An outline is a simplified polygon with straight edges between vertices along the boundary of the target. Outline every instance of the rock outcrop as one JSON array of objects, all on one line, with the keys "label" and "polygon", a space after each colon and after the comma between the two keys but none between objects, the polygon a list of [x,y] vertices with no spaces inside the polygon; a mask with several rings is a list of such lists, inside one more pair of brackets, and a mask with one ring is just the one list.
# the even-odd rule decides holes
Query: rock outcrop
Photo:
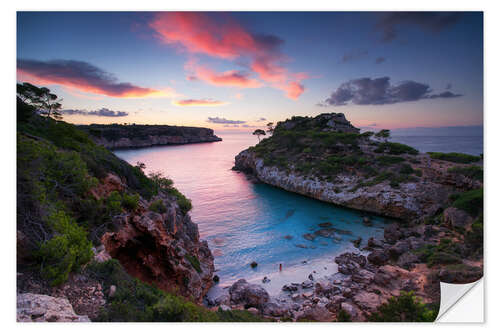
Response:
[{"label": "rock outcrop", "polygon": [[146,282],[154,284],[167,291],[176,292],[200,302],[213,283],[212,278],[214,270],[214,259],[206,241],[200,241],[197,225],[191,221],[190,216],[183,214],[174,199],[162,194],[152,199],[152,201],[161,200],[166,208],[165,213],[160,214],[148,209],[149,202],[141,202],[138,209],[131,213],[123,214],[115,218],[114,223],[117,227],[117,231],[104,234],[102,238],[102,242],[110,256],[120,261],[128,273]]},{"label": "rock outcrop", "polygon": [[[351,125],[342,114],[320,114],[313,118],[296,117],[278,124],[272,137],[262,141],[259,145],[240,152],[235,158],[234,170],[242,171],[261,182],[323,201],[376,214],[408,221],[432,216],[442,209],[452,193],[481,187],[482,183],[476,180],[465,181],[463,176],[447,172],[455,163],[442,161],[436,162],[426,154],[419,154],[410,147],[405,148],[412,154],[407,154],[399,151],[392,155],[385,153],[384,142],[372,140],[362,134],[356,136],[359,130]],[[342,135],[352,135],[342,137],[328,136],[332,131]],[[367,164],[371,164],[371,174],[363,172]],[[408,176],[408,172],[414,172],[418,169],[419,176]],[[355,167],[351,164],[361,160],[365,163]],[[401,171],[399,164],[404,164],[409,171]],[[384,165],[384,158],[390,161]]]},{"label": "rock outcrop", "polygon": [[89,318],[85,315],[83,316],[75,314],[72,306],[67,298],[59,298],[31,293],[17,294],[17,321],[20,322],[90,322]]},{"label": "rock outcrop", "polygon": [[92,138],[96,143],[109,149],[138,148],[160,145],[184,144],[221,141],[222,139],[214,135],[213,130],[208,128],[194,127],[159,125],[123,125],[113,124],[109,125],[93,124],[91,125],[81,125],[79,128],[89,133]]}]

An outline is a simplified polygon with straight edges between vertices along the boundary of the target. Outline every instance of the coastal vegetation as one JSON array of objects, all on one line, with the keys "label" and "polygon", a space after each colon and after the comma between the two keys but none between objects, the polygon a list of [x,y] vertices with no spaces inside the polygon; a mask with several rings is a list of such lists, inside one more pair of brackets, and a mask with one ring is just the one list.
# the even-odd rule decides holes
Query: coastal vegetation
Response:
[{"label": "coastal vegetation", "polygon": [[[132,277],[118,260],[96,261],[94,257],[105,233],[116,231],[121,227],[114,222],[116,218],[143,209],[143,202],[152,201],[146,205],[153,211],[162,213],[166,211],[165,198],[177,204],[182,215],[186,215],[192,206],[190,200],[175,188],[172,181],[157,173],[145,176],[143,163],[133,167],[102,146],[95,144],[88,134],[75,126],[59,120],[57,116],[57,106],[52,105],[46,113],[34,93],[40,91],[49,96],[49,101],[59,101],[47,88],[38,88],[28,84],[18,85],[17,160],[17,259],[18,275],[30,281],[21,291],[28,292],[33,284],[47,290],[65,284],[69,289],[78,288],[71,276],[77,276],[81,279],[98,282],[107,290],[106,305],[99,304],[99,315],[96,319],[104,321],[257,321],[262,320],[246,311],[235,310],[214,312],[205,308],[176,292],[167,292],[155,286]],[[183,255],[196,272],[200,273],[202,269],[200,261],[194,252]],[[117,291],[112,295],[111,291],[112,286]],[[151,200],[158,196],[164,199]]]},{"label": "coastal vegetation", "polygon": [[467,154],[454,152],[450,153],[432,152],[428,152],[429,156],[433,159],[435,159],[453,162],[458,163],[468,163],[477,162],[481,160],[481,156],[475,156]]},{"label": "coastal vegetation", "polygon": [[408,292],[402,291],[400,296],[390,298],[387,303],[385,303],[378,307],[376,312],[371,315],[369,319],[370,321],[379,322],[433,322],[438,314],[439,306],[435,306],[423,303],[415,296],[413,292]]}]

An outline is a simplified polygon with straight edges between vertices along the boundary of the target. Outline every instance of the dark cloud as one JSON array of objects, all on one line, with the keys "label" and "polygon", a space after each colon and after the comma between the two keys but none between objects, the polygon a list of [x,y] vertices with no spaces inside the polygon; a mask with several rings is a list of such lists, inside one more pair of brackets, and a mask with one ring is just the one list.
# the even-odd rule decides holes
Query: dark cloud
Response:
[{"label": "dark cloud", "polygon": [[397,36],[399,31],[398,30],[401,26],[408,25],[417,26],[424,30],[436,33],[457,23],[462,18],[463,14],[459,12],[392,12],[388,13],[383,13],[380,18],[376,26],[380,31],[381,29],[383,35],[382,40],[385,42],[393,41]]},{"label": "dark cloud", "polygon": [[60,60],[42,61],[22,59],[17,59],[17,68],[22,74],[26,74],[49,84],[59,84],[65,86],[76,88],[82,91],[116,97],[143,97],[160,93],[159,91],[153,89],[136,86],[129,83],[118,82],[117,78],[114,75],[86,62],[71,60]]},{"label": "dark cloud", "polygon": [[224,118],[214,117],[208,117],[208,118],[207,122],[219,124],[242,124],[246,123],[246,121],[236,120],[229,120]]},{"label": "dark cloud", "polygon": [[434,94],[429,96],[428,98],[434,99],[435,98],[451,98],[463,96],[462,94],[455,94],[449,91],[448,91],[438,94]]},{"label": "dark cloud", "polygon": [[61,110],[60,113],[64,115],[79,115],[90,116],[111,117],[124,117],[129,115],[129,113],[124,111],[116,111],[110,110],[106,108],[101,108],[101,109],[93,111],[89,111],[76,109],[71,109]]},{"label": "dark cloud", "polygon": [[445,88],[446,90],[450,90],[452,88],[452,84],[450,83],[448,83]]},{"label": "dark cloud", "polygon": [[412,81],[405,81],[391,86],[389,77],[381,77],[379,78],[362,78],[351,80],[342,84],[324,101],[318,104],[321,106],[340,106],[345,105],[349,102],[358,105],[375,105],[390,104],[413,101],[424,99],[447,98],[459,97],[463,95],[450,93],[449,91],[438,94],[431,94],[432,90],[430,89],[429,85]]},{"label": "dark cloud", "polygon": [[375,59],[375,63],[378,64],[380,64],[386,61],[386,58],[382,57],[378,57]]},{"label": "dark cloud", "polygon": [[258,122],[262,121],[266,121],[267,119],[263,117],[260,118],[256,121],[260,121]]},{"label": "dark cloud", "polygon": [[368,51],[366,50],[357,50],[344,54],[342,57],[340,61],[341,63],[345,63],[357,60],[364,57],[368,55]]}]

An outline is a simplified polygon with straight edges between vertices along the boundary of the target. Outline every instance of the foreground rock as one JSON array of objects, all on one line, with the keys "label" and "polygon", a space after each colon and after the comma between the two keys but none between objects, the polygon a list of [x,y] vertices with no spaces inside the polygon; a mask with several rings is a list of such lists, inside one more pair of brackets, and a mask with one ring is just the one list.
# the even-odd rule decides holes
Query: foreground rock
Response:
[{"label": "foreground rock", "polygon": [[90,321],[88,317],[75,314],[72,306],[67,298],[59,298],[43,295],[29,293],[17,294],[17,322],[88,322]]},{"label": "foreground rock", "polygon": [[258,285],[249,283],[244,279],[240,279],[231,286],[229,290],[230,300],[235,304],[242,304],[245,308],[254,307],[259,309],[263,307],[263,305],[269,301],[269,295],[265,289]]}]

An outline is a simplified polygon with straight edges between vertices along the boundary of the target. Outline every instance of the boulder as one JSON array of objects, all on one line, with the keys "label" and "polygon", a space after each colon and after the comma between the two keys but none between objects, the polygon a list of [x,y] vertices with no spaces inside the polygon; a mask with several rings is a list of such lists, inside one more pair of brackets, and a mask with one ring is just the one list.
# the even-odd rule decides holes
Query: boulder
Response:
[{"label": "boulder", "polygon": [[382,241],[379,240],[372,237],[370,237],[367,242],[367,246],[371,248],[382,248],[383,246],[383,245]]},{"label": "boulder", "polygon": [[314,321],[325,322],[332,321],[332,314],[325,306],[317,305],[315,306],[306,308],[297,318],[298,322],[299,320],[308,321]]},{"label": "boulder", "polygon": [[376,249],[370,253],[367,257],[367,260],[371,263],[378,266],[383,265],[387,262],[389,258],[383,249]]},{"label": "boulder", "polygon": [[352,281],[359,283],[368,284],[369,284],[373,281],[374,277],[375,274],[372,272],[365,269],[360,269],[352,275]]},{"label": "boulder", "polygon": [[402,234],[397,224],[394,223],[389,225],[384,228],[384,237],[387,242],[391,244],[395,244],[402,236]]},{"label": "boulder", "polygon": [[262,312],[264,315],[276,317],[280,317],[285,315],[287,311],[287,308],[281,307],[275,303],[271,302],[267,302],[269,303],[265,303],[262,307]]},{"label": "boulder", "polygon": [[293,292],[298,290],[298,287],[292,284],[288,285],[284,285],[282,288],[283,291]]},{"label": "boulder", "polygon": [[410,246],[408,242],[404,240],[399,240],[401,241],[397,241],[396,244],[395,244],[388,249],[388,253],[391,257],[396,258],[400,256],[402,254],[409,251],[410,250]]},{"label": "boulder", "polygon": [[366,257],[362,255],[348,252],[347,252],[335,257],[335,261],[338,265],[338,269],[342,274],[351,275],[361,267],[364,267],[366,264]]},{"label": "boulder", "polygon": [[362,291],[353,296],[353,300],[361,309],[366,310],[372,311],[376,309],[381,303],[381,300],[380,296],[374,293],[369,292],[365,291]]},{"label": "boulder", "polygon": [[411,269],[415,266],[413,265],[419,261],[418,257],[414,254],[410,252],[405,252],[407,253],[403,253],[398,259],[397,264],[402,267],[406,269]]},{"label": "boulder", "polygon": [[471,226],[473,222],[473,218],[468,214],[464,211],[453,207],[448,207],[443,213],[444,223],[452,228],[467,229]]},{"label": "boulder", "polygon": [[229,289],[230,299],[233,303],[237,304],[241,304],[248,308],[248,307],[252,307],[261,308],[263,304],[269,301],[269,295],[265,289],[258,285],[249,283],[244,279],[240,279],[232,285]]},{"label": "boulder", "polygon": [[46,295],[27,293],[17,295],[17,321],[20,322],[90,322],[88,316],[84,315],[82,316],[75,313],[72,306],[69,302],[67,298],[58,298]]}]

